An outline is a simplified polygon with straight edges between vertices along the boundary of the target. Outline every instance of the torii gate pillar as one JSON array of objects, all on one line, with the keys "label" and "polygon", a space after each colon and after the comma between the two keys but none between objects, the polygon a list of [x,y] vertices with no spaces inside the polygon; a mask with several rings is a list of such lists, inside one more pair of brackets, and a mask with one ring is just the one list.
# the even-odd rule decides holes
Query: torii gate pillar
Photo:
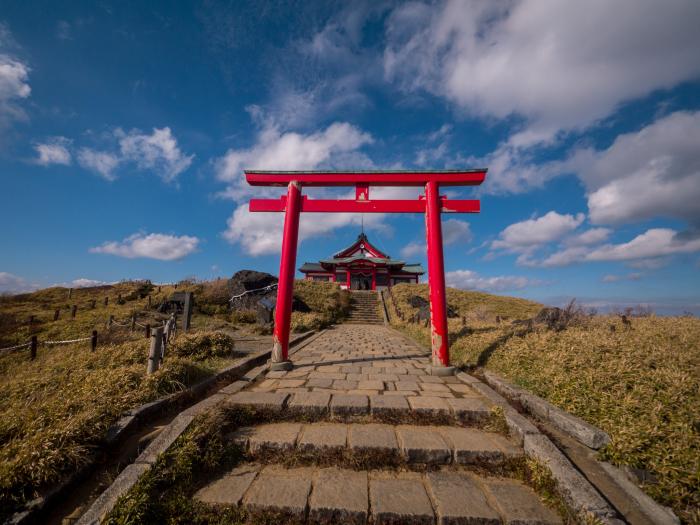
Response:
[{"label": "torii gate pillar", "polygon": [[[346,213],[424,213],[425,217],[430,296],[432,363],[429,372],[435,375],[449,375],[454,373],[454,367],[450,366],[441,220],[441,213],[479,213],[481,203],[477,200],[452,200],[439,195],[440,186],[471,186],[480,184],[485,180],[486,169],[472,170],[351,172],[278,172],[245,170],[246,178],[249,184],[259,186],[287,186],[287,195],[279,199],[250,199],[250,212],[285,212],[271,368],[275,370],[289,370],[293,366],[288,357],[289,336],[300,212]],[[415,186],[425,188],[425,197],[414,200],[371,200],[369,196],[370,186]],[[301,194],[302,186],[356,186],[356,199],[309,199]]]}]

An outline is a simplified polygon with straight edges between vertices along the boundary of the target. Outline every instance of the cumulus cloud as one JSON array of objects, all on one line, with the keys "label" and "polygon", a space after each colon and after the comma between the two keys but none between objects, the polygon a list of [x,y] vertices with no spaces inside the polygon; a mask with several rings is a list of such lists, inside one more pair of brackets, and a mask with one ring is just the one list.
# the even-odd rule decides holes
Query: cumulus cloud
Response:
[{"label": "cumulus cloud", "polygon": [[612,232],[612,230],[608,228],[592,228],[576,235],[573,235],[565,239],[565,243],[572,246],[591,245],[601,243],[608,239]]},{"label": "cumulus cloud", "polygon": [[60,136],[51,138],[45,142],[35,144],[34,148],[38,156],[35,162],[42,166],[48,166],[53,164],[66,165],[70,165],[72,160],[71,154],[68,148],[70,144],[70,140]]},{"label": "cumulus cloud", "polygon": [[568,163],[586,185],[590,220],[597,224],[615,224],[639,221],[661,216],[683,219],[700,226],[700,120],[700,112],[676,112],[659,119],[639,131],[618,136],[611,146],[604,150],[580,149],[575,152]]},{"label": "cumulus cloud", "polygon": [[491,243],[491,249],[501,249],[512,252],[519,253],[527,252],[535,248],[560,239],[578,227],[586,217],[581,213],[576,215],[566,214],[561,214],[551,211],[540,217],[519,222],[510,225],[499,234],[499,238]]},{"label": "cumulus cloud", "polygon": [[424,256],[426,253],[426,244],[419,242],[410,242],[401,249],[400,253],[403,258],[410,258],[420,256]]},{"label": "cumulus cloud", "polygon": [[126,133],[121,130],[116,131],[119,142],[122,159],[126,161],[133,161],[140,169],[155,171],[165,182],[171,182],[176,179],[179,174],[188,169],[195,155],[185,155],[180,149],[169,127],[155,128],[150,135],[137,130],[132,130]]},{"label": "cumulus cloud", "polygon": [[189,236],[178,236],[154,233],[150,234],[136,233],[121,241],[108,241],[97,247],[90,248],[90,253],[108,254],[128,258],[148,258],[167,261],[178,260],[196,251],[200,241],[197,237]]},{"label": "cumulus cloud", "polygon": [[5,128],[10,125],[12,121],[21,120],[26,120],[27,116],[19,101],[29,97],[32,91],[28,81],[30,69],[27,64],[11,54],[7,50],[13,43],[10,31],[4,24],[0,23],[0,129]]},{"label": "cumulus cloud", "polygon": [[[347,123],[334,123],[323,130],[307,134],[295,132],[282,132],[275,124],[268,121],[263,126],[254,145],[246,149],[232,149],[215,162],[217,177],[228,185],[224,195],[240,203],[227,222],[227,228],[223,234],[224,238],[231,243],[239,243],[251,255],[278,253],[281,247],[283,214],[250,213],[246,204],[241,203],[253,195],[264,196],[277,196],[280,189],[268,188],[251,188],[245,181],[243,169],[291,170],[314,169],[320,167],[371,167],[371,161],[359,151],[361,147],[372,142],[370,135]],[[344,226],[361,224],[360,214],[339,213],[302,216],[299,237],[300,242],[309,236],[320,235]],[[367,228],[382,228],[382,216],[371,213],[364,221]]]},{"label": "cumulus cloud", "polygon": [[682,234],[672,229],[664,228],[650,229],[627,242],[616,244],[610,243],[597,246],[573,246],[554,253],[540,261],[529,261],[529,265],[549,267],[569,265],[578,262],[613,261],[624,261],[637,268],[654,269],[664,265],[668,262],[666,258],[673,255],[700,251],[700,238]]},{"label": "cumulus cloud", "polygon": [[581,3],[533,0],[482,2],[463,2],[455,0],[428,5],[420,2],[404,3],[392,12],[386,24],[386,47],[383,58],[385,77],[408,91],[427,91],[447,99],[471,114],[502,119],[517,115],[525,120],[526,126],[509,140],[513,145],[522,146],[551,141],[560,130],[583,129],[609,115],[622,103],[697,77],[700,73],[700,37],[695,22],[700,16],[700,4],[692,0],[671,0],[661,10],[653,0],[626,0],[610,3],[603,0]]},{"label": "cumulus cloud", "polygon": [[95,172],[107,180],[111,181],[116,179],[115,170],[120,163],[120,158],[115,154],[105,151],[100,151],[89,148],[81,148],[78,152],[77,158],[79,165],[84,168]]},{"label": "cumulus cloud", "polygon": [[78,278],[71,281],[64,282],[55,284],[54,286],[58,286],[70,288],[85,288],[101,286],[105,285],[114,284],[113,282],[108,282],[104,281],[85,278]]},{"label": "cumulus cloud", "polygon": [[7,272],[0,272],[0,294],[13,294],[33,291],[39,288],[39,285],[29,282],[23,278]]},{"label": "cumulus cloud", "polygon": [[522,276],[506,276],[484,277],[473,271],[469,270],[458,270],[445,273],[446,285],[457,288],[471,290],[478,290],[496,292],[519,290],[527,287],[541,284],[542,283]]},{"label": "cumulus cloud", "polygon": [[610,274],[604,275],[601,280],[604,283],[613,283],[623,281],[635,281],[639,280],[643,277],[643,273],[635,272],[624,275]]}]

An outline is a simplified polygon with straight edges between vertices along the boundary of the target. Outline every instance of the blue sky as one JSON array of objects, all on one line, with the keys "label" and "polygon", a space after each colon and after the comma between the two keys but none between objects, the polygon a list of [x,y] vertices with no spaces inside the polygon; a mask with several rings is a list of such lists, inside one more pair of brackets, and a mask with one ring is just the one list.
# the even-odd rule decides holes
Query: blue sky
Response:
[{"label": "blue sky", "polygon": [[[277,273],[282,215],[247,213],[246,202],[253,195],[279,195],[279,190],[252,189],[243,182],[242,169],[303,169],[490,168],[486,183],[480,189],[449,192],[482,199],[481,215],[444,217],[448,284],[558,303],[573,296],[590,305],[650,304],[662,312],[700,311],[700,32],[700,4],[693,0],[659,3],[639,0],[577,2],[512,0],[488,2],[216,2],[178,3],[70,2],[4,2],[0,15],[0,180],[2,184],[0,290],[10,292],[55,284],[145,278],[156,281],[227,276],[244,267]],[[350,243],[360,231],[360,215],[310,215],[303,218],[297,263],[319,260]],[[425,262],[423,217],[366,215],[363,222],[371,239],[393,256],[413,262]],[[417,196],[418,190],[374,190],[374,197]]]}]

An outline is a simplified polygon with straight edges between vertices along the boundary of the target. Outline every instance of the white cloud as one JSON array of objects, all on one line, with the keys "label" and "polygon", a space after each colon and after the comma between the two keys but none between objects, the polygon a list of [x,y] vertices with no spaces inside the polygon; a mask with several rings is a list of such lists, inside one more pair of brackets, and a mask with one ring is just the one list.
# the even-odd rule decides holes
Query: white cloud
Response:
[{"label": "white cloud", "polygon": [[448,219],[443,221],[442,228],[443,241],[445,245],[464,244],[471,242],[473,235],[470,229],[470,224],[466,222],[456,219]]},{"label": "white cloud", "polygon": [[359,148],[373,141],[370,135],[347,123],[336,122],[322,131],[309,134],[290,132],[281,133],[277,126],[268,124],[259,133],[256,144],[248,149],[231,149],[216,162],[217,178],[229,184],[225,194],[237,201],[250,196],[251,188],[245,181],[243,169],[278,170],[290,170],[313,169],[321,165],[345,164],[347,166],[367,165],[370,161],[365,157],[347,156],[358,152]]},{"label": "white cloud", "polygon": [[400,253],[403,258],[410,258],[420,256],[424,256],[426,253],[426,244],[421,242],[410,242],[401,249]]},{"label": "white cloud", "polygon": [[[284,214],[278,213],[249,213],[247,204],[239,205],[227,222],[227,228],[223,233],[223,237],[230,243],[240,243],[247,253],[254,256],[279,253],[281,249]],[[345,226],[352,225],[359,227],[363,218],[360,214],[340,213],[314,213],[301,215],[298,243],[306,239],[318,237]],[[364,226],[366,230],[373,230],[387,231],[388,227],[384,226],[381,221],[381,214],[368,214],[364,219]]]},{"label": "white cloud", "polygon": [[84,168],[93,171],[97,173],[107,180],[111,181],[116,179],[114,171],[120,163],[120,158],[116,155],[112,153],[104,151],[99,151],[88,148],[81,148],[78,152],[77,159],[79,164]]},{"label": "white cloud", "polygon": [[700,121],[700,112],[677,112],[661,118],[637,132],[620,135],[608,149],[600,151],[582,148],[573,154],[569,164],[578,174],[588,189],[588,202],[591,222],[599,224],[614,224],[637,221],[663,216],[683,219],[695,224],[700,224]]},{"label": "white cloud", "polygon": [[608,228],[592,228],[579,234],[571,236],[565,240],[566,244],[574,247],[584,245],[589,245],[598,244],[607,240],[612,233],[612,230]]},{"label": "white cloud", "polygon": [[27,64],[7,53],[6,49],[12,45],[12,37],[6,26],[0,23],[0,128],[6,128],[12,121],[28,119],[26,113],[18,102],[29,97],[32,92],[28,80],[30,69]]},{"label": "white cloud", "polygon": [[26,279],[7,272],[0,272],[0,293],[5,294],[13,294],[34,291],[40,287],[36,284],[27,282]]},{"label": "white cloud", "polygon": [[643,277],[643,273],[636,272],[635,273],[631,273],[624,275],[610,274],[604,275],[601,279],[603,283],[611,283],[623,281],[635,281],[639,280]]},{"label": "white cloud", "polygon": [[537,285],[542,283],[520,276],[506,276],[484,277],[473,271],[469,270],[458,270],[445,273],[446,285],[457,288],[471,290],[495,291],[499,292],[513,290],[519,290],[531,286]]},{"label": "white cloud", "polygon": [[531,260],[527,263],[532,266],[542,266],[546,267],[563,266],[579,262],[608,261],[629,261],[627,265],[642,269],[653,269],[661,267],[668,262],[667,257],[677,254],[690,253],[700,251],[700,238],[685,236],[672,229],[662,228],[656,228],[648,230],[626,243],[614,244],[606,244],[593,247],[587,246],[573,246],[554,253],[540,262]]},{"label": "white cloud", "polygon": [[430,5],[417,2],[403,4],[392,12],[386,24],[386,48],[384,54],[384,71],[387,79],[396,81],[407,91],[426,90],[445,98],[474,115],[504,119],[516,115],[525,119],[526,127],[510,139],[511,144],[519,146],[552,140],[560,130],[583,129],[611,114],[622,103],[697,77],[700,73],[700,35],[695,24],[700,17],[700,4],[692,0],[670,0],[661,10],[654,0],[623,0],[612,3],[602,0],[577,3],[543,0],[468,2],[453,0]]},{"label": "white cloud", "polygon": [[645,233],[639,235],[627,243],[603,245],[593,250],[586,256],[586,260],[593,261],[619,261],[637,259],[645,259],[683,253],[690,253],[700,251],[700,238],[686,238],[673,229],[661,228],[648,229]]},{"label": "white cloud", "polygon": [[56,284],[52,286],[59,286],[69,288],[84,288],[101,286],[105,285],[114,284],[113,282],[108,282],[99,280],[95,280],[86,278],[78,278],[71,281],[64,282]]},{"label": "white cloud", "polygon": [[41,166],[48,166],[52,164],[70,165],[72,160],[71,154],[67,147],[70,145],[70,140],[64,137],[52,137],[47,142],[34,144],[34,147],[39,157],[34,161]]},{"label": "white cloud", "polygon": [[561,214],[551,211],[541,217],[527,220],[512,224],[506,228],[499,234],[499,238],[491,243],[491,249],[502,249],[513,252],[522,253],[530,251],[534,248],[560,239],[570,232],[576,229],[583,221],[585,217],[582,213],[576,215],[566,214]]},{"label": "white cloud", "polygon": [[155,171],[165,182],[171,182],[176,179],[179,174],[188,169],[195,155],[185,155],[180,149],[169,127],[163,128],[154,128],[152,134],[148,135],[137,130],[132,130],[126,133],[120,130],[116,131],[123,160],[134,162],[141,169]]},{"label": "white cloud", "polygon": [[176,236],[156,233],[150,234],[138,233],[128,237],[121,242],[115,241],[104,242],[101,246],[90,248],[90,253],[108,254],[128,258],[148,258],[167,261],[180,259],[196,251],[200,241],[197,237],[189,236]]}]

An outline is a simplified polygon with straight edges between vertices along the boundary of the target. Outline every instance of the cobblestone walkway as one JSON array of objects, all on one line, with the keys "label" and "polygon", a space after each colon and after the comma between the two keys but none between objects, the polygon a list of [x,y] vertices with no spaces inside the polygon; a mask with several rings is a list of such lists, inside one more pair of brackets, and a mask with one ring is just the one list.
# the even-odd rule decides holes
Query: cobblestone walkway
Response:
[{"label": "cobblestone walkway", "polygon": [[204,487],[194,497],[207,504],[243,506],[253,517],[277,523],[435,524],[560,524],[560,516],[542,503],[534,491],[512,476],[523,457],[522,443],[487,426],[493,422],[492,403],[469,383],[469,376],[438,377],[427,374],[429,354],[393,329],[375,325],[342,325],[326,331],[290,357],[295,365],[294,370],[268,372],[263,379],[228,398],[227,404],[264,412],[266,423],[238,429],[230,438],[242,448],[247,461]]}]

